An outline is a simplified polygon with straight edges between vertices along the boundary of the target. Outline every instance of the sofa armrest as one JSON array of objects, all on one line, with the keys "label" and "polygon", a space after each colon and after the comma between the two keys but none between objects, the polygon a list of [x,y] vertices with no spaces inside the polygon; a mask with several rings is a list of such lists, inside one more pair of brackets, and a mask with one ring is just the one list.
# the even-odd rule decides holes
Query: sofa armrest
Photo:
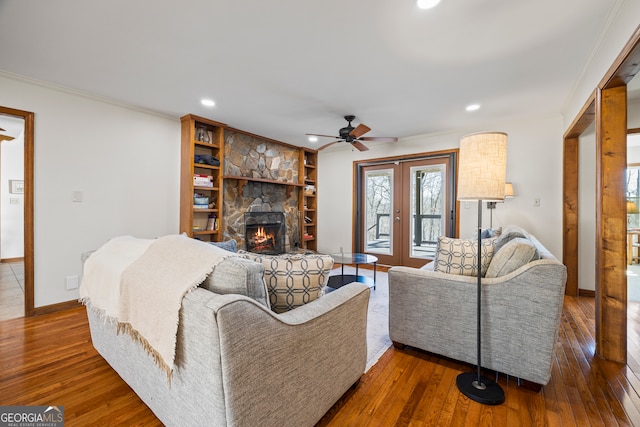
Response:
[{"label": "sofa armrest", "polygon": [[352,283],[303,306],[282,314],[276,314],[247,298],[225,295],[210,301],[209,306],[214,310],[220,333],[221,359],[226,402],[228,410],[227,419],[230,425],[314,425],[364,372],[367,354],[366,341],[366,321],[370,289],[361,283]]}]

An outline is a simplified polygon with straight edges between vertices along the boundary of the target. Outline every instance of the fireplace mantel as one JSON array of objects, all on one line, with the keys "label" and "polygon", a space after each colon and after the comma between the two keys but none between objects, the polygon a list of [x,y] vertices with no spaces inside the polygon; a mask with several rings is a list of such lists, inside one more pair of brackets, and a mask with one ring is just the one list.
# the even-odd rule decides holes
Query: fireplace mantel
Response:
[{"label": "fireplace mantel", "polygon": [[287,186],[287,197],[289,197],[291,192],[293,188],[300,187],[304,187],[304,184],[288,182],[258,178],[249,177],[241,176],[235,176],[225,175],[222,179],[231,179],[239,181],[239,192],[242,192],[242,188],[249,182],[256,182],[274,184]]}]

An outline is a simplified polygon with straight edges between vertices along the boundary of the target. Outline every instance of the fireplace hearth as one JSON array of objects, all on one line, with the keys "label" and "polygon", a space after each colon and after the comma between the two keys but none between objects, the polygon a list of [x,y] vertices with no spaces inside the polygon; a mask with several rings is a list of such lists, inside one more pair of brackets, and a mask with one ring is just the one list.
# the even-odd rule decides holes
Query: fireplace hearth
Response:
[{"label": "fireplace hearth", "polygon": [[244,214],[245,222],[245,240],[246,250],[253,253],[273,255],[285,253],[285,246],[286,226],[284,214],[281,212],[247,212]]}]

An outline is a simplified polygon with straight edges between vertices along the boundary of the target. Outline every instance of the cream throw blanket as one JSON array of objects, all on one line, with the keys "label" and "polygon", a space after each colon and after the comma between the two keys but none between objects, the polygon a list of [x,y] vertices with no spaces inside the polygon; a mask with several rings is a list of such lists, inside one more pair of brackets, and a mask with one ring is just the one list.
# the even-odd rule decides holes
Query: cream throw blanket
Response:
[{"label": "cream throw blanket", "polygon": [[182,235],[170,235],[155,240],[137,239],[127,236],[112,239],[90,256],[86,261],[79,299],[108,319],[117,323],[119,332],[124,331],[140,342],[153,357],[156,362],[170,377],[174,364],[179,313],[184,295],[199,285],[213,271],[214,267],[230,253],[212,245],[195,240]]}]

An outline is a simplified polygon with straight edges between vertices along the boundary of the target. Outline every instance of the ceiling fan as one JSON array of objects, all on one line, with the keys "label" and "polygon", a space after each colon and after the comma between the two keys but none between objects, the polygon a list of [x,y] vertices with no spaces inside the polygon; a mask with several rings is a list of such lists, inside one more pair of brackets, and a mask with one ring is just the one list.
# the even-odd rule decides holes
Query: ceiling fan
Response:
[{"label": "ceiling fan", "polygon": [[[6,135],[4,135],[0,134],[0,142],[5,141],[3,140],[10,141],[16,138]],[[6,131],[2,128],[0,128],[0,131]]]},{"label": "ceiling fan", "polygon": [[364,141],[395,142],[399,139],[395,137],[363,137],[363,135],[371,130],[368,126],[361,124],[354,128],[350,123],[355,119],[356,115],[347,115],[343,117],[348,121],[348,126],[344,127],[339,130],[339,136],[316,134],[305,134],[311,136],[335,138],[339,140],[323,145],[317,149],[321,150],[339,142],[346,142],[351,144],[360,151],[365,151],[369,149],[361,142]]}]

